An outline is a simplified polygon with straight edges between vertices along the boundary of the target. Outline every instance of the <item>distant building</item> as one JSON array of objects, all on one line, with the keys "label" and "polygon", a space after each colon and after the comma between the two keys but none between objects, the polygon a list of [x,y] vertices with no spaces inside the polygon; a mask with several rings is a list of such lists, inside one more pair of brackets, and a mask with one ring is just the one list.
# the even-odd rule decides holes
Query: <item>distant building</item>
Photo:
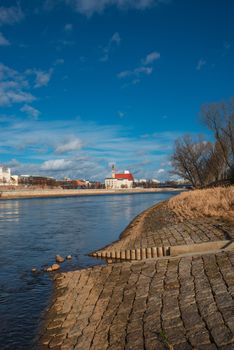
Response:
[{"label": "distant building", "polygon": [[11,172],[10,168],[4,166],[0,166],[0,184],[2,185],[6,185],[10,184],[11,178]]},{"label": "distant building", "polygon": [[156,179],[152,179],[151,182],[158,184],[160,183],[160,181]]},{"label": "distant building", "polygon": [[110,178],[106,178],[105,181],[105,188],[108,189],[117,189],[132,188],[133,186],[134,179],[132,174],[129,171],[125,170],[124,173],[117,173],[115,172],[115,168],[116,167],[112,166],[112,177]]},{"label": "distant building", "polygon": [[45,187],[49,186],[50,187],[56,186],[56,179],[55,179],[52,177],[41,176],[35,175],[23,175],[19,176],[19,184],[26,186],[32,186]]},{"label": "distant building", "polygon": [[5,166],[0,166],[0,183],[1,187],[2,185],[6,186],[11,185],[18,185],[18,176],[16,175],[11,175],[11,169]]},{"label": "distant building", "polygon": [[64,178],[66,179],[57,181],[57,184],[61,187],[65,189],[80,189],[87,188],[87,182],[84,180],[76,179]]}]

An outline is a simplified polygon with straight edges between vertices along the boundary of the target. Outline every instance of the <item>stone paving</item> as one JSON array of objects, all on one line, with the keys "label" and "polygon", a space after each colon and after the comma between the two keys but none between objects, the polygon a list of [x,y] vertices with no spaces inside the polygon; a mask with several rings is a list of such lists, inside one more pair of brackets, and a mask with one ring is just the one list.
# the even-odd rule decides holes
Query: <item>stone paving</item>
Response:
[{"label": "stone paving", "polygon": [[124,232],[119,241],[112,243],[103,249],[97,251],[97,252],[118,250],[122,250],[152,247],[167,247],[181,245],[191,245],[201,243],[234,239],[234,226],[223,221],[221,221],[215,218],[207,218],[187,220],[178,224],[172,212],[168,210],[164,203],[153,207],[141,214],[132,222]]},{"label": "stone paving", "polygon": [[198,256],[192,256],[177,258],[152,259],[138,262],[126,262],[103,266],[98,266],[84,270],[60,274],[56,280],[57,288],[57,295],[49,312],[49,317],[44,325],[41,342],[45,348],[67,350],[124,350],[199,349],[221,349],[226,350],[234,348],[234,304],[233,300],[234,292],[234,251]]},{"label": "stone paving", "polygon": [[[216,349],[227,350],[234,349],[234,250],[216,251],[208,253],[191,254],[187,256],[167,257],[117,263],[108,265],[97,266],[83,270],[58,274],[55,281],[55,293],[53,302],[47,313],[40,335],[40,344],[43,349],[68,350],[181,350],[191,349],[210,350]],[[120,240],[106,247],[104,250],[158,247],[188,245],[197,245],[201,243],[223,241],[234,241],[234,225],[214,218],[190,220],[179,223],[163,202],[139,215],[128,227],[121,236]]]}]

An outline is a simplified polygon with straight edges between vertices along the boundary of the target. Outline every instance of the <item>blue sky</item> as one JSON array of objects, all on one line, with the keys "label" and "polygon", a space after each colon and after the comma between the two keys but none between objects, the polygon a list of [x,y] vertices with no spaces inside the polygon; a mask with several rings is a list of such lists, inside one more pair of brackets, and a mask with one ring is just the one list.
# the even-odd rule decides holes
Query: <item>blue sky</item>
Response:
[{"label": "blue sky", "polygon": [[66,176],[101,180],[110,173],[110,164],[115,163],[118,170],[130,169],[137,178],[150,178],[167,179],[170,166],[169,157],[173,149],[174,139],[185,133],[203,133],[207,139],[211,137],[199,121],[199,110],[203,103],[225,100],[233,95],[234,75],[234,2],[230,0],[208,0],[204,1],[166,0],[26,0],[18,1],[0,0],[0,162],[11,166],[14,173],[45,174],[59,178]]}]

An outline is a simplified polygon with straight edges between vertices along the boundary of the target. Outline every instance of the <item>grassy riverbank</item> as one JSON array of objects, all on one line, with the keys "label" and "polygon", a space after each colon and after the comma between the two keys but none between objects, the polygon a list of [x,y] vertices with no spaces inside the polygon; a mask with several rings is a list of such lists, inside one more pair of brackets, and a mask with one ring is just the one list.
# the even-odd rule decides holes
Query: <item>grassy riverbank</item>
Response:
[{"label": "grassy riverbank", "polygon": [[230,186],[228,187],[220,187],[209,189],[197,190],[181,194],[175,197],[170,199],[168,203],[168,208],[174,212],[179,220],[182,221],[188,219],[206,217],[220,217],[234,220],[234,186]]}]

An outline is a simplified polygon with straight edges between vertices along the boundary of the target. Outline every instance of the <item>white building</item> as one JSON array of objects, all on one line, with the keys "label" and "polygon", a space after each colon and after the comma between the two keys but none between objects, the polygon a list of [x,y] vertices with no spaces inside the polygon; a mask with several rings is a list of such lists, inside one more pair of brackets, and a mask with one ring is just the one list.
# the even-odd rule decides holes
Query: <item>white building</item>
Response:
[{"label": "white building", "polygon": [[16,175],[11,175],[11,169],[5,166],[0,166],[0,185],[18,185],[18,176]]},{"label": "white building", "polygon": [[134,180],[133,176],[129,171],[125,170],[124,173],[115,173],[115,169],[113,165],[112,170],[112,177],[110,178],[106,178],[105,181],[105,188],[108,189],[119,189],[128,188],[128,189],[133,187],[133,184]]},{"label": "white building", "polygon": [[160,182],[160,181],[156,179],[154,179],[150,180],[154,183],[159,184]]}]

